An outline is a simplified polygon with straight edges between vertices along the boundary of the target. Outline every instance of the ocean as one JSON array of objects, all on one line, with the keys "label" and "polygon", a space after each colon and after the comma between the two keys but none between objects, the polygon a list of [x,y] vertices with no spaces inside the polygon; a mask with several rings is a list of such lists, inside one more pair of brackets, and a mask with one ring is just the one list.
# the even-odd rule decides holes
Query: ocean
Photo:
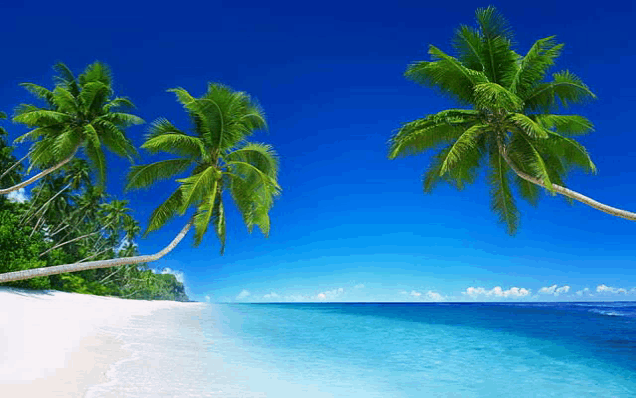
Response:
[{"label": "ocean", "polygon": [[132,355],[114,365],[108,373],[109,382],[92,388],[88,397],[123,396],[146,397],[164,396],[185,397],[496,397],[636,397],[636,303],[528,303],[520,304],[448,303],[359,303],[283,304],[217,304],[187,309],[158,310],[151,318],[139,318],[125,330],[117,330],[118,336]]}]

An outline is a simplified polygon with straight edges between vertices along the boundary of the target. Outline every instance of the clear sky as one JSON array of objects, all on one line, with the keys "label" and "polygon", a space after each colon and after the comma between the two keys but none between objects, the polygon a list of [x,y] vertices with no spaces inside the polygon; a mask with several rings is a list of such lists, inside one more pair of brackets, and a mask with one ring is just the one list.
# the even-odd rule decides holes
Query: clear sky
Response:
[{"label": "clear sky", "polygon": [[[483,180],[460,192],[442,185],[431,195],[422,194],[421,176],[427,165],[428,155],[390,161],[386,157],[388,139],[401,123],[453,106],[450,101],[402,77],[408,63],[425,59],[428,43],[450,51],[450,38],[460,23],[473,24],[475,8],[495,4],[515,28],[519,53],[525,53],[534,40],[555,34],[566,46],[555,70],[568,69],[582,78],[599,97],[593,104],[571,109],[593,120],[597,131],[582,139],[599,169],[597,176],[573,172],[567,186],[608,204],[636,212],[636,80],[632,78],[636,57],[636,13],[633,2],[595,2],[538,0],[533,2],[425,2],[421,1],[361,2],[278,2],[184,1],[148,6],[128,1],[74,2],[17,1],[0,4],[2,48],[0,109],[9,113],[18,103],[33,101],[18,84],[27,81],[51,87],[54,62],[63,61],[78,73],[96,59],[107,63],[114,71],[116,94],[128,96],[137,104],[137,114],[148,122],[164,116],[182,128],[189,127],[184,111],[166,89],[182,86],[198,97],[205,91],[207,82],[220,82],[257,97],[268,117],[269,131],[256,133],[253,140],[272,144],[281,156],[280,182],[284,192],[271,211],[272,229],[268,240],[257,232],[249,236],[236,211],[229,211],[227,253],[220,257],[218,243],[211,232],[196,250],[188,238],[165,258],[150,266],[171,269],[184,277],[190,298],[204,301],[289,301],[556,300],[627,300],[636,299],[636,224],[601,213],[582,204],[568,205],[563,199],[544,195],[537,208],[518,202],[522,213],[519,234],[510,238],[490,210],[488,190]],[[123,180],[130,164],[109,155],[108,192],[131,201],[135,217],[145,224],[152,210],[168,196],[175,183],[163,183],[148,191],[123,192]],[[182,217],[137,243],[142,254],[158,251],[172,239],[187,220]],[[136,146],[142,145],[146,125],[127,131]],[[25,131],[21,126],[8,124],[12,139]],[[159,159],[142,152],[144,162]],[[25,154],[27,147],[22,144],[16,154]]]}]

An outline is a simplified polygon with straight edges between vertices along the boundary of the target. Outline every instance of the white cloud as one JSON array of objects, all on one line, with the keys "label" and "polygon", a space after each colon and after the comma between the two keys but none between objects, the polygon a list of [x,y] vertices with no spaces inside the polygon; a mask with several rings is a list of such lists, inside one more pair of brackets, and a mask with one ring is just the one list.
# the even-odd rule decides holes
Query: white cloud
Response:
[{"label": "white cloud", "polygon": [[556,284],[549,287],[543,287],[540,289],[539,289],[538,293],[543,294],[554,294],[557,288],[557,286]]},{"label": "white cloud", "polygon": [[569,292],[571,286],[565,285],[561,287],[556,289],[556,294],[560,294],[563,293],[565,294]]},{"label": "white cloud", "polygon": [[576,295],[581,296],[585,294],[586,295],[590,293],[590,289],[586,287],[586,288],[583,289],[576,292]]},{"label": "white cloud", "polygon": [[444,297],[440,294],[436,292],[430,291],[429,290],[426,294],[426,298],[431,301],[444,301]]},{"label": "white cloud", "polygon": [[211,297],[208,295],[205,296],[205,301],[209,303],[211,301]]},{"label": "white cloud", "polygon": [[246,298],[252,294],[248,291],[249,290],[243,289],[236,297],[237,300],[241,300]]},{"label": "white cloud", "polygon": [[271,292],[269,293],[264,295],[263,298],[266,299],[278,298],[280,297],[277,293],[273,292]]},{"label": "white cloud", "polygon": [[315,298],[319,300],[323,300],[332,299],[344,293],[344,289],[342,288],[339,288],[328,291],[322,292],[316,295]]},{"label": "white cloud", "polygon": [[181,271],[177,271],[170,268],[165,268],[159,273],[164,274],[171,274],[175,276],[178,282],[185,284],[185,276],[183,272]]},{"label": "white cloud", "polygon": [[434,301],[436,302],[445,300],[444,296],[436,292],[430,291],[430,290],[426,292],[420,292],[413,290],[410,293],[405,291],[401,291],[400,294],[410,295],[410,296],[421,300],[430,301]]},{"label": "white cloud", "polygon": [[501,287],[497,286],[490,290],[487,290],[482,287],[471,287],[467,288],[465,292],[462,292],[462,294],[470,296],[474,298],[481,296],[491,297],[510,298],[518,298],[525,297],[530,295],[530,290],[524,288],[512,287],[507,290],[503,290]]},{"label": "white cloud", "polygon": [[360,289],[365,288],[365,285],[363,284],[358,284],[353,287],[356,289]]},{"label": "white cloud", "polygon": [[537,292],[541,294],[546,294],[558,296],[558,295],[568,293],[570,289],[570,286],[566,285],[559,287],[556,284],[548,287],[543,287]]},{"label": "white cloud", "polygon": [[596,291],[596,292],[601,293],[609,293],[618,294],[622,293],[625,294],[627,293],[626,289],[622,288],[617,288],[608,286],[604,284],[602,284],[597,286]]},{"label": "white cloud", "polygon": [[7,198],[10,202],[19,203],[23,203],[30,199],[29,198],[24,188],[21,188],[8,194],[7,193]]}]

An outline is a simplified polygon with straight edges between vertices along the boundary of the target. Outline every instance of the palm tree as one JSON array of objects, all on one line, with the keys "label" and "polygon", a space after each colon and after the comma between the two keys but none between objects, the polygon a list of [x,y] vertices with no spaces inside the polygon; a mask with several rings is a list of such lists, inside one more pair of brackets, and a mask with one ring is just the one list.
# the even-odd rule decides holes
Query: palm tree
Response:
[{"label": "palm tree", "polygon": [[[9,133],[4,128],[0,126],[0,170],[4,170],[0,175],[0,184],[14,184],[20,181],[20,175],[21,167],[12,154],[13,148],[7,145],[5,138]],[[6,114],[0,111],[0,120],[6,119]]]},{"label": "palm tree", "polygon": [[128,200],[113,200],[113,201],[101,204],[98,214],[100,216],[99,223],[102,227],[77,237],[57,244],[48,249],[40,254],[41,257],[53,250],[66,245],[95,235],[101,233],[107,233],[109,236],[117,233],[118,230],[129,216],[131,209],[126,207],[128,204]]},{"label": "palm tree", "polygon": [[453,57],[431,45],[428,50],[433,60],[417,62],[408,67],[405,76],[418,83],[436,88],[469,109],[450,109],[404,124],[390,140],[389,158],[418,154],[430,149],[441,149],[434,157],[424,177],[424,190],[429,193],[439,181],[445,181],[461,189],[465,184],[474,182],[480,165],[488,164],[488,181],[491,187],[492,207],[511,235],[515,233],[518,225],[518,213],[513,195],[511,176],[521,197],[533,204],[537,202],[541,188],[581,202],[604,212],[631,220],[636,220],[636,214],[605,205],[564,187],[564,177],[574,166],[593,173],[596,169],[586,149],[572,137],[593,131],[593,124],[583,116],[552,113],[561,106],[566,107],[570,104],[580,104],[595,97],[588,87],[576,76],[568,71],[554,73],[551,80],[545,80],[546,74],[559,55],[563,45],[556,43],[553,35],[536,41],[524,57],[519,55],[512,49],[512,34],[504,18],[492,6],[476,12],[478,29],[462,25],[456,32],[453,42],[457,56]]},{"label": "palm tree", "polygon": [[193,134],[187,134],[165,119],[158,119],[152,125],[146,141],[142,147],[152,152],[166,152],[180,157],[133,167],[128,177],[128,189],[148,187],[158,180],[165,179],[190,171],[189,176],[176,180],[179,184],[175,191],[152,213],[146,233],[158,229],[176,215],[183,215],[190,209],[194,209],[194,213],[179,233],[169,245],[156,254],[57,266],[0,274],[0,283],[68,272],[150,262],[157,260],[171,251],[185,236],[193,225],[195,230],[195,245],[199,244],[211,223],[220,242],[221,254],[225,244],[225,215],[223,195],[226,191],[233,199],[249,231],[256,225],[266,237],[270,229],[269,211],[280,190],[277,180],[278,166],[277,156],[270,145],[247,142],[246,138],[256,130],[265,128],[266,124],[262,110],[246,93],[233,91],[229,88],[218,84],[209,84],[207,92],[201,98],[195,98],[182,88],[172,89],[190,117],[193,127]]},{"label": "palm tree", "polygon": [[118,155],[128,157],[136,154],[136,150],[125,134],[125,128],[144,122],[138,117],[119,110],[133,107],[132,102],[124,97],[113,97],[112,78],[109,68],[100,61],[89,65],[77,79],[66,65],[59,63],[54,66],[58,74],[54,91],[32,83],[22,83],[23,87],[47,104],[42,107],[24,104],[17,108],[13,121],[24,124],[33,130],[17,138],[15,142],[35,141],[29,152],[30,164],[29,171],[34,168],[45,169],[32,177],[9,188],[0,189],[0,194],[5,194],[24,187],[61,168],[75,156],[78,150],[82,148],[97,175],[100,185],[104,183],[106,171],[105,157],[103,150],[104,146]]}]

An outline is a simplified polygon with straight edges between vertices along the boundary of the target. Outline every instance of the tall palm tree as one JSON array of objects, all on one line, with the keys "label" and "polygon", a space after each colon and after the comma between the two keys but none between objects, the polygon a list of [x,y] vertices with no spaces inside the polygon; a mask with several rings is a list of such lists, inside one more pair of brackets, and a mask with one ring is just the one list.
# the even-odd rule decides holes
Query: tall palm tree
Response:
[{"label": "tall palm tree", "polygon": [[129,218],[130,208],[126,207],[128,204],[128,200],[113,200],[113,201],[101,204],[98,214],[100,216],[99,223],[103,226],[98,229],[92,227],[90,232],[66,241],[57,244],[48,249],[40,254],[40,257],[43,256],[53,250],[66,245],[95,235],[101,233],[107,233],[108,236],[117,233],[118,229],[121,228],[127,218]]},{"label": "tall palm tree", "polygon": [[9,188],[0,189],[0,194],[5,194],[29,185],[50,173],[61,168],[73,158],[79,149],[83,149],[98,177],[98,183],[103,184],[106,172],[104,146],[118,155],[128,157],[136,154],[136,150],[125,134],[125,129],[133,125],[143,123],[143,119],[120,110],[133,107],[132,102],[124,97],[113,97],[112,76],[108,67],[99,61],[87,66],[83,73],[77,79],[66,65],[59,63],[54,67],[58,73],[55,88],[51,90],[32,83],[25,83],[21,85],[45,103],[44,107],[22,104],[16,110],[13,121],[24,124],[33,130],[17,138],[15,142],[36,141],[29,152],[30,164],[29,171],[33,168],[45,169],[32,177]]},{"label": "tall palm tree", "polygon": [[428,49],[433,61],[416,62],[408,67],[405,76],[418,83],[436,88],[467,108],[447,110],[404,124],[390,140],[389,158],[418,154],[430,149],[441,149],[434,157],[424,177],[424,190],[429,193],[439,181],[445,181],[461,189],[465,184],[474,182],[480,165],[488,164],[488,181],[491,187],[492,207],[512,235],[518,227],[518,213],[513,195],[511,176],[521,197],[533,204],[537,202],[541,188],[581,202],[604,212],[631,220],[636,220],[636,214],[605,205],[564,187],[564,178],[571,168],[576,167],[595,173],[595,167],[586,149],[572,137],[593,131],[593,124],[583,116],[558,114],[559,105],[580,104],[595,97],[588,87],[576,76],[568,71],[555,72],[550,80],[545,80],[546,74],[559,55],[563,45],[556,43],[554,36],[537,40],[523,57],[512,50],[512,34],[505,19],[492,7],[476,10],[477,29],[463,25],[457,30],[453,42],[457,57],[450,56],[432,45]]},{"label": "tall palm tree", "polygon": [[158,180],[171,178],[189,171],[189,176],[177,179],[178,187],[151,215],[146,233],[158,229],[176,215],[183,215],[190,209],[194,210],[192,216],[172,242],[157,254],[95,261],[0,274],[0,283],[62,273],[82,270],[151,262],[163,257],[179,243],[193,226],[195,230],[195,245],[199,244],[211,223],[220,242],[221,254],[225,244],[225,228],[224,191],[231,195],[250,233],[255,225],[267,236],[270,229],[269,211],[280,190],[277,180],[278,166],[277,155],[270,145],[247,142],[247,138],[255,131],[267,127],[262,110],[246,93],[233,91],[228,87],[217,84],[209,84],[207,92],[201,97],[195,98],[182,88],[168,90],[174,93],[189,115],[193,125],[192,134],[187,134],[165,119],[158,119],[152,124],[147,140],[142,147],[152,152],[165,152],[179,156],[173,159],[133,167],[128,177],[127,189],[148,187]]}]

